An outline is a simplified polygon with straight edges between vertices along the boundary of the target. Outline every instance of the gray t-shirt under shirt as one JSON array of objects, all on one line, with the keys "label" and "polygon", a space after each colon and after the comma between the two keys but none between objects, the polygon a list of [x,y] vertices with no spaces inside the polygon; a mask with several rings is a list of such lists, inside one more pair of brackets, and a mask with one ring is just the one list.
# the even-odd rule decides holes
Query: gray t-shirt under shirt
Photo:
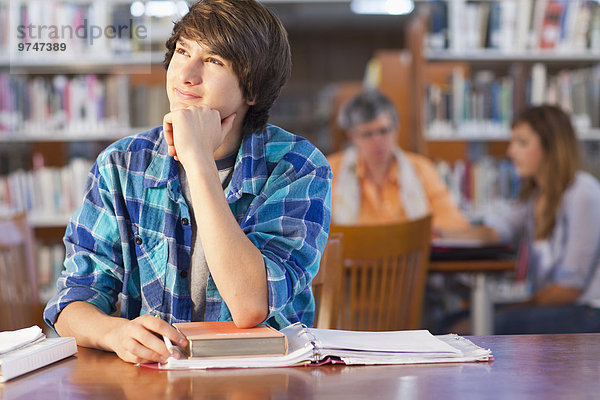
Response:
[{"label": "gray t-shirt under shirt", "polygon": [[[204,321],[206,297],[206,288],[209,271],[201,242],[197,236],[197,230],[198,222],[196,220],[191,199],[191,195],[186,173],[182,165],[178,162],[178,172],[180,180],[182,192],[190,211],[192,234],[191,243],[190,292],[193,305],[192,316],[191,321]],[[230,181],[237,153],[234,153],[222,159],[216,160],[219,176],[225,189]]]}]

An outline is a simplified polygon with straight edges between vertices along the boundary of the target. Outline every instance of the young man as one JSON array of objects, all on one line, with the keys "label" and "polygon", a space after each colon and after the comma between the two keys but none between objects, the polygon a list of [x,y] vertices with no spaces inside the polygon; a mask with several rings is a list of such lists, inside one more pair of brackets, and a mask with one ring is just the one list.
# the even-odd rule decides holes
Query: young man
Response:
[{"label": "young man", "polygon": [[343,225],[380,224],[400,222],[421,217],[429,213],[433,214],[433,228],[448,231],[467,228],[469,224],[452,201],[449,193],[431,161],[420,155],[403,151],[396,144],[398,117],[393,103],[377,90],[365,90],[348,101],[339,113],[339,124],[347,133],[352,144],[349,148],[327,157],[334,173],[332,215],[332,223]]},{"label": "young man", "polygon": [[[74,336],[80,345],[113,351],[128,362],[164,361],[169,354],[159,334],[183,346],[186,340],[169,323],[194,320],[232,320],[240,327],[250,327],[264,321],[278,329],[296,321],[311,325],[314,314],[314,300],[310,286],[327,239],[330,219],[331,171],[323,155],[312,144],[277,127],[266,124],[270,108],[290,74],[291,62],[286,33],[278,18],[254,0],[203,0],[193,5],[188,13],[175,26],[166,52],[167,90],[171,111],[164,117],[163,127],[115,142],[100,155],[90,174],[83,206],[72,217],[64,239],[67,249],[66,270],[58,281],[59,293],[46,307],[44,319],[62,335]],[[120,317],[112,316],[120,297]]]}]

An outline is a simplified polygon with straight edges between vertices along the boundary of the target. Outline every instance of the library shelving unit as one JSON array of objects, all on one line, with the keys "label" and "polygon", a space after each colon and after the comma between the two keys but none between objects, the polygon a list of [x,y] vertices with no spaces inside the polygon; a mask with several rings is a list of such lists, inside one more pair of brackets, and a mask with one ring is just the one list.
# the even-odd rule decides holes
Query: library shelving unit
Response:
[{"label": "library shelving unit", "polygon": [[442,158],[453,141],[495,143],[496,150],[503,150],[503,144],[508,140],[511,118],[528,104],[556,103],[571,113],[580,138],[584,141],[600,141],[600,3],[590,0],[529,0],[479,1],[448,0],[429,3],[428,16],[415,18],[409,32],[417,73],[417,93],[423,105],[419,118],[424,122],[419,134],[427,140],[429,156]]},{"label": "library shelving unit", "polygon": [[[162,123],[162,117],[168,110],[168,101],[164,88],[166,74],[162,65],[164,44],[176,15],[160,17],[143,14],[134,15],[130,0],[90,0],[50,1],[0,0],[0,213],[27,212],[29,223],[34,229],[42,302],[49,297],[64,256],[64,247],[60,243],[70,216],[82,199],[85,180],[95,157],[110,143],[123,137],[142,132]],[[144,36],[126,35],[119,39],[106,27],[119,26],[150,28]],[[92,26],[103,28],[103,34],[92,44]],[[29,26],[34,27],[23,37],[11,37],[22,26],[26,32]],[[52,50],[40,50],[40,43],[52,44]],[[50,36],[51,26],[58,27],[58,35]],[[81,26],[80,37],[69,33]],[[17,47],[28,43],[29,54]],[[73,51],[61,53],[60,44]]]},{"label": "library shelving unit", "polygon": [[[554,103],[569,111],[581,141],[588,168],[596,177],[600,175],[599,151],[600,137],[600,2],[588,0],[439,0],[417,3],[417,8],[406,28],[407,49],[376,52],[366,76],[396,102],[404,130],[400,135],[399,144],[405,149],[418,152],[442,162],[444,171],[458,164],[463,172],[474,174],[461,180],[445,178],[463,209],[470,208],[461,203],[479,193],[485,193],[479,203],[492,204],[501,190],[501,196],[514,196],[518,182],[513,171],[497,164],[505,157],[510,135],[510,123],[516,113],[531,104]],[[497,180],[493,185],[508,186],[503,189],[486,187],[477,188],[480,180]],[[498,170],[510,176],[500,177]],[[489,186],[489,182],[481,182],[481,186]],[[479,173],[474,166],[484,168]]]}]

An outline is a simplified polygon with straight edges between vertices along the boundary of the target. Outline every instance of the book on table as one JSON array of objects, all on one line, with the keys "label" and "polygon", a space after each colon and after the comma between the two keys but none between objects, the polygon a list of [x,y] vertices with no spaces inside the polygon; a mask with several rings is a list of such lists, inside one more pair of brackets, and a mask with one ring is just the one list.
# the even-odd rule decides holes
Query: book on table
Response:
[{"label": "book on table", "polygon": [[193,358],[181,359],[169,358],[166,363],[157,365],[162,369],[196,369],[282,367],[312,364],[317,365],[328,363],[344,363],[348,365],[409,364],[486,361],[492,360],[491,350],[487,350],[477,346],[468,339],[455,335],[445,335],[435,336],[426,330],[374,332],[350,331],[308,328],[296,322],[280,331],[287,337],[288,351],[286,355],[265,357],[261,356],[241,357]]},{"label": "book on table", "polygon": [[76,353],[77,349],[76,340],[72,337],[68,337],[46,338],[39,327],[33,325],[33,327],[12,331],[8,331],[0,332],[0,382],[4,382],[68,357]]},{"label": "book on table", "polygon": [[174,327],[180,331],[188,340],[188,348],[182,349],[184,354],[190,357],[220,357],[243,356],[272,356],[285,355],[287,351],[287,340],[286,335],[263,323],[255,327],[243,329],[237,327],[233,321],[213,321],[209,322],[195,322],[175,323]]}]

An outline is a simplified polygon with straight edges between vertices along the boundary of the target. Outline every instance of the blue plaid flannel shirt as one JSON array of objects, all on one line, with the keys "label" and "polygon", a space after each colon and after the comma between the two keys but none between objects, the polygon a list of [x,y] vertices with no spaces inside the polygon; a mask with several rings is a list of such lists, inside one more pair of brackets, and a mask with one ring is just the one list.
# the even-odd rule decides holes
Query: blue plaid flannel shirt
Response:
[{"label": "blue plaid flannel shirt", "polygon": [[[161,126],[150,131],[117,141],[100,154],[88,177],[83,204],[72,216],[64,237],[66,248],[65,269],[57,282],[58,294],[49,301],[44,312],[45,321],[52,327],[63,308],[74,301],[87,301],[109,315],[114,313],[120,296],[120,316],[131,319],[146,313],[157,314],[170,323],[190,321],[192,309],[189,281],[191,235],[190,212],[181,192],[176,162],[168,153]],[[262,253],[267,273],[269,314],[265,322],[278,329],[298,321],[310,326],[313,322],[315,306],[310,284],[317,271],[329,231],[331,200],[331,170],[324,156],[307,140],[269,124],[264,132],[244,137],[237,156],[231,181],[224,193],[231,210],[243,231]],[[209,274],[207,285],[205,320],[231,320],[230,313]]]}]

